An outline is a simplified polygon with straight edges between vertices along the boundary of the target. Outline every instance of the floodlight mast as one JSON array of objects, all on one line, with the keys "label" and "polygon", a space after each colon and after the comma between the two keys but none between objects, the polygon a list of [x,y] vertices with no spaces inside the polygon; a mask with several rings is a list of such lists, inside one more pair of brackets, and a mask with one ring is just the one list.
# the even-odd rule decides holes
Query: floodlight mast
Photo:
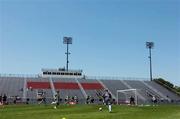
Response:
[{"label": "floodlight mast", "polygon": [[68,72],[68,67],[69,59],[68,55],[70,55],[69,48],[69,44],[72,44],[72,37],[63,37],[63,44],[67,44],[67,51],[65,52],[66,56],[66,61],[67,59],[66,64],[66,69]]},{"label": "floodlight mast", "polygon": [[149,54],[150,68],[150,79],[152,82],[152,62],[151,49],[154,48],[154,43],[152,42],[146,42],[146,48],[150,49],[149,50]]}]

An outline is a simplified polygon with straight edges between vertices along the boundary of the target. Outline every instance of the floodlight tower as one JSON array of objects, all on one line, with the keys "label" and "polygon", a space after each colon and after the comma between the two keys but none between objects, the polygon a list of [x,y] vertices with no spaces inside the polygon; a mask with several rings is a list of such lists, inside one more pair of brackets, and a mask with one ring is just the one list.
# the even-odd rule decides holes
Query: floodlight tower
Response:
[{"label": "floodlight tower", "polygon": [[68,48],[69,44],[72,44],[72,37],[63,37],[63,44],[67,44],[67,52],[65,53],[66,55],[66,60],[67,58],[66,65],[66,69],[68,72],[68,65],[69,61],[68,56],[70,54],[69,50],[69,46]]},{"label": "floodlight tower", "polygon": [[150,66],[150,79],[152,82],[152,67],[151,54],[151,50],[154,46],[154,43],[152,42],[146,42],[146,48],[150,49],[149,50],[149,54]]}]

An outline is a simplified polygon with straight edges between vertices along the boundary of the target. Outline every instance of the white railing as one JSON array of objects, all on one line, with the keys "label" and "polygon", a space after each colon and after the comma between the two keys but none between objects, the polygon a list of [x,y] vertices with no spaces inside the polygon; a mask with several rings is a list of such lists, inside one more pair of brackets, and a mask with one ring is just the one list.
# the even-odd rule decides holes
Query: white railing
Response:
[{"label": "white railing", "polygon": [[39,74],[0,74],[0,77],[15,77],[28,78],[37,78],[42,76]]},{"label": "white railing", "polygon": [[[84,75],[86,76],[80,76],[86,79],[102,80],[145,80],[143,81],[149,80],[149,78],[145,78],[139,77],[141,78],[133,77],[126,77],[112,76],[88,76]],[[0,74],[0,77],[14,77],[29,78],[35,78],[42,77],[42,75],[40,74]],[[58,78],[60,77],[59,75]],[[64,78],[66,78],[65,76]]]},{"label": "white railing", "polygon": [[54,100],[55,98],[56,93],[57,94],[55,90],[54,84],[51,77],[50,76],[49,80],[51,88],[53,95]]},{"label": "white railing", "polygon": [[85,99],[87,98],[87,95],[84,89],[81,84],[76,77],[75,79],[81,91],[82,92]]},{"label": "white railing", "polygon": [[133,77],[125,77],[111,76],[85,76],[85,79],[89,79],[102,80],[146,80],[144,81],[149,80],[149,78],[145,78],[139,77],[141,78]]}]

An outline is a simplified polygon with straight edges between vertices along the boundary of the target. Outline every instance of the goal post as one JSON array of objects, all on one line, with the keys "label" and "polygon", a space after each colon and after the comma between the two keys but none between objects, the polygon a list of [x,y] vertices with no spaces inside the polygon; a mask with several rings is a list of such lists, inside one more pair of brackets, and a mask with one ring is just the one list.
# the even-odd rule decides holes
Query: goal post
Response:
[{"label": "goal post", "polygon": [[134,102],[136,106],[138,102],[137,91],[137,89],[126,89],[124,90],[117,90],[117,95],[116,93],[117,97],[117,104],[121,104],[119,103],[124,104],[130,104],[130,99],[131,97],[134,98]]}]

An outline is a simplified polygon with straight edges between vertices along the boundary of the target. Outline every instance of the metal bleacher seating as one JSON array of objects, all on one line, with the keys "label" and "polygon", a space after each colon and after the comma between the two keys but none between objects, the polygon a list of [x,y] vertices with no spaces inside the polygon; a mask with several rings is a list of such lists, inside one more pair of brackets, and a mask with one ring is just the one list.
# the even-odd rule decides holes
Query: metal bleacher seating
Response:
[{"label": "metal bleacher seating", "polygon": [[[103,86],[101,86],[101,85],[96,79],[92,79],[86,78],[87,79],[82,78],[84,79],[78,79],[78,80],[81,84],[83,88],[87,95],[88,96],[93,97],[96,103],[99,99],[99,96],[98,98],[97,94],[100,90],[100,93],[102,89],[103,91]],[[89,83],[89,87],[88,85]]]},{"label": "metal bleacher seating", "polygon": [[[38,91],[42,91],[45,92],[46,98],[49,100],[46,102],[51,102],[53,99],[54,94],[53,91],[59,91],[60,93],[60,99],[61,97],[64,102],[65,97],[67,96],[71,97],[73,96],[77,96],[80,101],[80,103],[84,103],[86,99],[86,95],[91,96],[96,100],[98,99],[97,92],[101,92],[106,88],[116,97],[117,90],[122,90],[132,88],[137,89],[138,92],[146,101],[147,102],[141,101],[141,103],[146,103],[151,102],[151,95],[155,95],[161,99],[162,99],[164,95],[170,99],[175,102],[180,101],[180,96],[179,96],[163,87],[155,82],[151,81],[132,80],[124,79],[118,80],[120,79],[114,80],[116,79],[107,79],[99,78],[101,79],[89,78],[80,78],[76,79],[72,78],[53,78],[50,80],[49,78],[37,77],[16,77],[0,76],[0,95],[6,94],[9,97],[14,96],[18,96],[22,98],[29,98],[31,103],[36,103],[37,95]],[[53,90],[51,83],[52,85],[53,83],[54,89]]]},{"label": "metal bleacher seating", "polygon": [[9,97],[13,96],[17,96],[22,97],[23,87],[24,82],[23,78],[15,77],[4,77],[0,78],[0,94],[5,94]]},{"label": "metal bleacher seating", "polygon": [[116,97],[117,90],[121,90],[128,89],[128,87],[126,87],[123,83],[122,84],[120,80],[101,80],[106,86],[108,90],[110,90]]},{"label": "metal bleacher seating", "polygon": [[180,101],[180,96],[179,96],[173,92],[172,92],[165,88],[153,81],[145,81],[146,83],[154,88],[162,93],[167,97],[171,99],[171,101]]}]

